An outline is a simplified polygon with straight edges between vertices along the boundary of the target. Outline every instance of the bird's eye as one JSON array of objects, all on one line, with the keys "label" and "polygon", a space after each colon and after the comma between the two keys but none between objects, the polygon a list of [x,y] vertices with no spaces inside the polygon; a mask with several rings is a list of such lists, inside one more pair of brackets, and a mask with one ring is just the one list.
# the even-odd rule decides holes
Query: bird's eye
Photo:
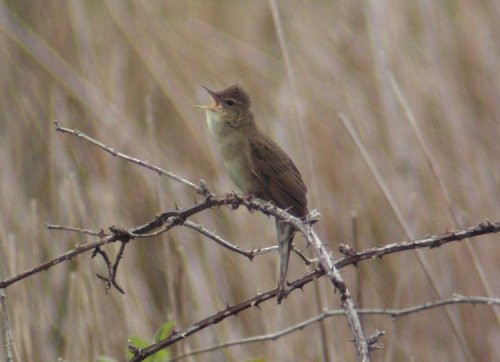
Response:
[{"label": "bird's eye", "polygon": [[227,99],[229,100],[225,100],[225,104],[229,106],[230,106],[234,105],[234,101],[231,99]]}]

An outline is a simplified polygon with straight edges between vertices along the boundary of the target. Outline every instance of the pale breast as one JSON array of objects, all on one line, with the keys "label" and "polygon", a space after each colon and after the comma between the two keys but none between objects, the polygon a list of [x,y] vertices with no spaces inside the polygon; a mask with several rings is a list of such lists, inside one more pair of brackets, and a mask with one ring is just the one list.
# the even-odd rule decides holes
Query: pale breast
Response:
[{"label": "pale breast", "polygon": [[224,162],[227,171],[230,177],[236,186],[244,193],[250,193],[256,195],[260,195],[262,187],[258,179],[251,173],[248,162],[242,158],[233,158]]},{"label": "pale breast", "polygon": [[210,132],[213,136],[218,137],[222,132],[223,123],[215,113],[207,110],[206,113],[206,121]]},{"label": "pale breast", "polygon": [[206,111],[206,119],[210,133],[214,136],[218,148],[223,159],[226,170],[232,180],[239,190],[245,193],[251,193],[257,195],[261,195],[264,190],[262,185],[256,176],[252,173],[251,154],[248,133],[253,128],[249,127],[235,127],[230,124],[224,122],[219,115],[214,112]]},{"label": "pale breast", "polygon": [[230,137],[225,137],[223,141],[219,142],[219,146],[226,170],[233,182],[242,192],[247,193],[259,194],[261,190],[262,186],[256,176],[252,173],[251,166],[249,145],[247,137],[238,134],[234,134]]}]

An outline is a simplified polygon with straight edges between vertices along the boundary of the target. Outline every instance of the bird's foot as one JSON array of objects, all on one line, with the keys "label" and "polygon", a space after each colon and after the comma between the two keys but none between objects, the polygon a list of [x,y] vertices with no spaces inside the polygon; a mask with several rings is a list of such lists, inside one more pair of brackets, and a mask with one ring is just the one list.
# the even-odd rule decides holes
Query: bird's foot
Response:
[{"label": "bird's foot", "polygon": [[239,200],[240,199],[237,193],[233,191],[229,192],[224,193],[224,200],[223,205],[227,205],[233,210],[238,208],[240,203]]},{"label": "bird's foot", "polygon": [[277,300],[277,304],[281,304],[281,302],[285,297],[286,299],[288,295],[291,291],[291,288],[288,287],[284,285],[285,286],[280,286],[278,287]]},{"label": "bird's foot", "polygon": [[318,221],[319,221],[320,215],[320,213],[315,209],[313,209],[307,214],[304,221],[310,225],[312,225]]},{"label": "bird's foot", "polygon": [[233,191],[231,192],[225,192],[224,195],[224,202],[223,204],[225,205],[230,204],[230,199],[235,196],[235,192]]},{"label": "bird's foot", "polygon": [[255,198],[255,194],[253,193],[243,193],[233,191],[229,192],[226,192],[224,195],[226,200],[227,199],[234,197],[245,201],[249,201]]},{"label": "bird's foot", "polygon": [[247,202],[253,200],[256,196],[252,193],[239,193],[232,191],[232,192],[224,194],[224,205],[230,205],[231,209],[236,209],[240,206],[242,202]]},{"label": "bird's foot", "polygon": [[255,197],[256,196],[252,193],[246,193],[241,195],[241,199],[245,201],[250,201],[254,199]]}]

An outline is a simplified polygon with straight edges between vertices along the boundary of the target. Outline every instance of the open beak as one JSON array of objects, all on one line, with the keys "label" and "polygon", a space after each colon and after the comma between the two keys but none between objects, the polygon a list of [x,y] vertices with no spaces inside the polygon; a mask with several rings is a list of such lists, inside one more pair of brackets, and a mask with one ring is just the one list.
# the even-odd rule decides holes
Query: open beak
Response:
[{"label": "open beak", "polygon": [[205,105],[195,106],[195,108],[208,109],[215,109],[220,103],[220,99],[217,94],[217,93],[211,90],[205,86],[203,85],[201,85],[212,97],[214,101],[214,104],[210,105]]}]

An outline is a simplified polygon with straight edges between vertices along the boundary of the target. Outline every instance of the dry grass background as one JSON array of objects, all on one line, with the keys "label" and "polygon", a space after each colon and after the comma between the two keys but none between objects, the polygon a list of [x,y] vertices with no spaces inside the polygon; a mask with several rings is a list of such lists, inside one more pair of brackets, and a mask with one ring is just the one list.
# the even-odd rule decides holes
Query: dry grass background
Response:
[{"label": "dry grass background", "polygon": [[[52,121],[57,118],[63,126],[77,128],[123,152],[147,160],[195,182],[203,178],[218,195],[233,189],[207,131],[204,115],[192,106],[210,101],[200,84],[216,89],[238,83],[251,93],[259,126],[288,150],[302,171],[309,190],[310,205],[323,214],[315,229],[332,250],[340,243],[353,243],[352,215],[356,213],[358,249],[425,235],[500,217],[500,71],[499,4],[494,1],[278,1],[275,15],[269,1],[42,1],[14,0],[0,2],[0,275],[3,279],[62,253],[88,240],[76,234],[46,231],[46,222],[96,229],[140,224],[174,205],[189,206],[197,196],[191,190],[141,168],[116,159],[76,139],[55,132]],[[83,256],[9,287],[7,294],[18,360],[89,361],[105,354],[122,361],[128,337],[135,334],[150,339],[162,321],[176,320],[179,329],[245,298],[277,285],[277,254],[258,257],[253,262],[224,250],[191,230],[180,228],[155,239],[134,241],[126,251],[118,279],[128,294],[106,293],[94,273],[103,271],[102,261]],[[377,328],[386,330],[385,349],[373,355],[373,361],[493,361],[500,353],[498,316],[491,307],[451,306],[449,310],[466,342],[456,337],[443,309],[432,310],[395,321],[380,317],[364,317],[367,334]],[[445,298],[453,293],[498,296],[499,237],[491,235],[465,242],[420,252],[438,289]],[[371,261],[342,272],[354,291],[362,279],[360,307],[403,307],[438,299],[413,252]],[[176,353],[239,338],[275,332],[318,313],[315,286],[309,285],[301,292],[293,292],[281,307],[269,302],[227,320],[172,347]],[[268,361],[320,361],[320,328],[315,325],[276,341],[237,347],[194,359],[240,361],[258,357]],[[194,220],[245,248],[275,245],[273,222],[257,214],[219,209],[195,216]],[[354,361],[354,351],[344,318],[326,321],[327,346],[332,361]],[[401,215],[398,219],[339,118],[339,111],[350,119],[384,181]],[[319,280],[321,307],[338,308],[340,303],[325,280]],[[411,110],[437,173],[436,177],[406,113]],[[307,271],[297,257],[292,257],[289,280]],[[470,260],[472,248],[483,270],[482,278]],[[454,222],[439,182],[443,184],[457,218]],[[407,106],[406,110],[390,80],[394,76]]]}]

